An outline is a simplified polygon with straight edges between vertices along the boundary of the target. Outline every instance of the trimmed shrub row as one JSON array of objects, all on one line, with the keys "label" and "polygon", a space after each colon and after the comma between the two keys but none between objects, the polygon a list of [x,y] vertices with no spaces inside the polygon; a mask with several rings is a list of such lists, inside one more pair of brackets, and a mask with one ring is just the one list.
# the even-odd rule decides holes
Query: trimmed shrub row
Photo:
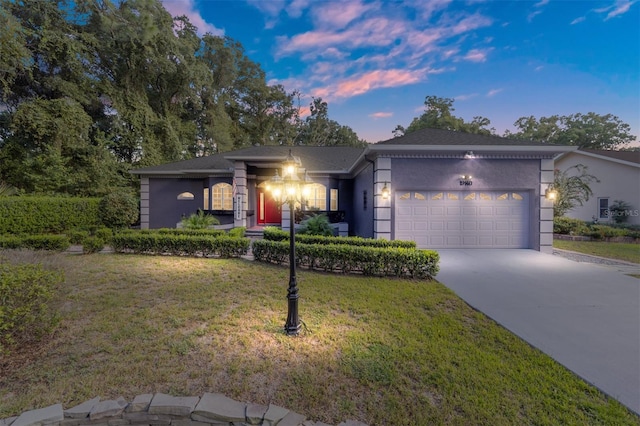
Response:
[{"label": "trimmed shrub row", "polygon": [[70,239],[64,235],[56,235],[48,234],[46,235],[28,235],[24,236],[10,235],[0,236],[0,248],[5,249],[22,249],[41,250],[64,251],[68,249],[71,245]]},{"label": "trimmed shrub row", "polygon": [[636,239],[640,238],[640,229],[635,229],[629,226],[625,227],[605,225],[594,223],[590,223],[577,219],[562,217],[556,217],[554,220],[554,233],[558,234],[590,237],[594,239],[604,239],[620,237],[627,237]]},{"label": "trimmed shrub row", "polygon": [[165,228],[161,228],[157,229],[144,229],[134,230],[132,229],[119,231],[122,233],[148,234],[152,235],[156,234],[171,235],[205,236],[214,237],[222,236],[226,234],[225,230],[213,229],[191,229]]},{"label": "trimmed shrub row", "polygon": [[[416,241],[392,240],[374,239],[358,237],[338,237],[314,235],[302,234],[296,234],[296,241],[305,244],[320,244],[325,245],[327,244],[385,248],[399,248],[416,249]],[[289,232],[273,227],[265,227],[263,237],[265,240],[274,241],[288,241],[289,237]]]},{"label": "trimmed shrub row", "polygon": [[99,198],[53,197],[40,197],[23,196],[19,197],[0,197],[0,234],[34,234],[61,233],[73,229],[83,229],[87,230],[101,226],[101,221],[99,217]]},{"label": "trimmed shrub row", "polygon": [[0,293],[1,297],[0,310],[0,353],[6,352],[17,343],[30,341],[39,338],[53,329],[58,321],[57,315],[51,312],[48,304],[54,295],[56,287],[65,279],[61,273],[44,270],[40,265],[22,265],[0,264]]},{"label": "trimmed shrub row", "polygon": [[210,236],[188,235],[173,235],[165,233],[123,232],[112,236],[111,245],[115,252],[124,253],[149,254],[166,254],[182,256],[217,256],[225,258],[241,256],[247,254],[251,241],[247,238],[238,238],[223,236],[214,237]]},{"label": "trimmed shrub row", "polygon": [[[433,279],[439,271],[439,255],[436,251],[399,247],[378,247],[354,246],[346,244],[314,244],[296,243],[296,260],[299,265],[309,268],[328,272],[359,273],[369,276],[388,276]],[[265,262],[279,264],[288,263],[289,255],[289,243],[281,241],[255,240],[252,244],[252,249],[255,260]]]}]

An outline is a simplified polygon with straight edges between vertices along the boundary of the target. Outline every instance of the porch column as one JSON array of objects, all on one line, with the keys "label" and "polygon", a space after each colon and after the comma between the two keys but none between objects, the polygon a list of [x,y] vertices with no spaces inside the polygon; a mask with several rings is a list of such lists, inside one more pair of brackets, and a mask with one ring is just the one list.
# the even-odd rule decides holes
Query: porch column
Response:
[{"label": "porch column", "polygon": [[150,221],[150,208],[149,210],[150,195],[149,178],[145,177],[141,177],[140,202],[140,223],[141,229],[149,229]]},{"label": "porch column", "polygon": [[554,202],[546,199],[545,192],[554,181],[554,159],[542,159],[541,162],[539,200],[540,198],[539,225],[539,251],[546,253],[552,253],[553,249],[553,221],[554,215],[553,210]]},{"label": "porch column", "polygon": [[[374,238],[391,240],[391,202],[394,190],[391,180],[391,158],[376,158],[374,169]],[[386,183],[391,189],[389,196],[386,200],[382,198],[382,190]]]},{"label": "porch column", "polygon": [[248,196],[247,181],[247,171],[246,164],[242,161],[236,161],[234,171],[234,198],[233,202],[234,208],[234,227],[247,227]]}]

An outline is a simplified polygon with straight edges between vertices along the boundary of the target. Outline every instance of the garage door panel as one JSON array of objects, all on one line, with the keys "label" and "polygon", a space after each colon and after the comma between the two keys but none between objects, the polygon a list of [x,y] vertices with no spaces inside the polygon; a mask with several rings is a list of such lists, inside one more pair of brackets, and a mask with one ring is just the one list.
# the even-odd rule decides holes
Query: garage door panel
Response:
[{"label": "garage door panel", "polygon": [[462,208],[462,215],[465,216],[477,216],[478,212],[477,211],[478,209],[474,206],[469,206],[471,207],[466,206]]},{"label": "garage door panel", "polygon": [[444,206],[433,206],[435,207],[430,207],[430,214],[433,216],[443,216],[445,215],[445,211]]},{"label": "garage door panel", "polygon": [[477,230],[478,227],[476,222],[474,221],[464,221],[463,224],[462,229],[465,231],[473,231]]},{"label": "garage door panel", "polygon": [[484,221],[478,221],[478,230],[483,231],[492,231],[494,227],[494,222],[490,221],[486,221],[482,220]]},{"label": "garage door panel", "polygon": [[397,221],[397,229],[400,231],[411,231],[413,226],[412,222],[406,221]]},{"label": "garage door panel", "polygon": [[411,191],[410,196],[403,199],[396,197],[395,204],[396,218],[395,239],[412,240],[421,248],[528,248],[529,218],[529,197],[526,191],[514,192],[497,191],[491,192],[457,191],[443,192]]},{"label": "garage door panel", "polygon": [[445,222],[446,230],[449,231],[458,231],[461,229],[461,225],[460,222],[456,221],[447,221],[449,222]]},{"label": "garage door panel", "polygon": [[413,215],[416,216],[426,216],[427,214],[427,206],[422,206],[418,207],[414,207],[413,210]]},{"label": "garage door panel", "polygon": [[443,221],[431,221],[430,224],[430,229],[434,231],[440,231],[445,229],[445,222]]},{"label": "garage door panel", "polygon": [[417,221],[415,222],[414,223],[413,230],[416,231],[423,231],[428,229],[428,224],[427,222]]},{"label": "garage door panel", "polygon": [[461,208],[458,206],[447,206],[446,209],[446,214],[449,216],[459,216],[461,212]]}]

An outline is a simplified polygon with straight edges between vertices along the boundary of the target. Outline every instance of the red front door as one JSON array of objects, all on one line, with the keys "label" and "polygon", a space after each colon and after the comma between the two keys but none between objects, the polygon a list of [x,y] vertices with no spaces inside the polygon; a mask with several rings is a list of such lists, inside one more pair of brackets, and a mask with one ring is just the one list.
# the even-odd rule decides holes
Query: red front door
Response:
[{"label": "red front door", "polygon": [[258,187],[257,193],[258,219],[257,221],[258,225],[275,224],[281,224],[281,212],[278,203],[275,202],[271,194]]}]

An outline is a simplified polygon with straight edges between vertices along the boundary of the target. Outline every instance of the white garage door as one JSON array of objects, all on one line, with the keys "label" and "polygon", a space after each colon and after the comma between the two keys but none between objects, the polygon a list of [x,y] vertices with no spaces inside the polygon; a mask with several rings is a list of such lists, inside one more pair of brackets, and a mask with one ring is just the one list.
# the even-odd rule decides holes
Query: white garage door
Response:
[{"label": "white garage door", "polygon": [[397,191],[395,202],[395,239],[414,240],[420,248],[528,248],[529,235],[529,197],[526,191]]}]

